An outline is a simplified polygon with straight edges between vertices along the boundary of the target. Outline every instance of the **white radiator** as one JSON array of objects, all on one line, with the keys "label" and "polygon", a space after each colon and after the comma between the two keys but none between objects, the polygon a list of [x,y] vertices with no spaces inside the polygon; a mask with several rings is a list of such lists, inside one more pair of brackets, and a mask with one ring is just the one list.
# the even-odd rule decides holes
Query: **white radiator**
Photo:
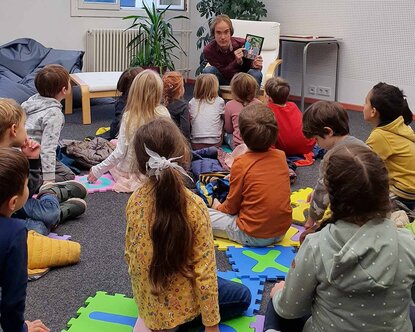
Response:
[{"label": "white radiator", "polygon": [[[131,52],[127,47],[128,43],[137,35],[137,30],[109,29],[92,29],[87,31],[86,42],[86,50],[84,71],[89,72],[122,71],[129,67],[132,57]],[[187,30],[178,30],[173,32],[188,56],[186,56],[181,52],[178,53],[179,60],[175,61],[176,70],[180,71],[187,77],[190,71],[189,64],[189,52],[190,35],[191,31]]]},{"label": "white radiator", "polygon": [[137,35],[137,30],[110,29],[94,29],[87,31],[86,44],[86,52],[85,71],[90,72],[115,71],[124,71],[129,65],[131,61],[131,51],[127,47],[128,43]]}]

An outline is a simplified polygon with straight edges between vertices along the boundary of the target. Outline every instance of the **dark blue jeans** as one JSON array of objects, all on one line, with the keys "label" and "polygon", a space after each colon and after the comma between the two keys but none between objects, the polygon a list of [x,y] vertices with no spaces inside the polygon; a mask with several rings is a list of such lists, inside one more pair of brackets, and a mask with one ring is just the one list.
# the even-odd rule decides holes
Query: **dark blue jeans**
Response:
[{"label": "dark blue jeans", "polygon": [[58,199],[55,195],[51,194],[45,194],[40,197],[40,199],[29,198],[23,208],[18,211],[14,214],[14,217],[19,218],[25,220],[26,224],[26,228],[29,230],[33,230],[43,235],[48,235],[53,226],[54,226],[59,222],[60,218],[60,205]]},{"label": "dark blue jeans", "polygon": [[[237,317],[242,315],[245,310],[249,307],[251,300],[251,294],[249,288],[242,284],[231,281],[218,277],[218,290],[219,308],[221,319],[221,321],[226,321],[232,318]],[[203,325],[201,320],[201,316],[199,316],[192,321],[179,326],[178,331],[183,332],[192,330],[198,327],[202,327]]]},{"label": "dark blue jeans", "polygon": [[268,304],[265,315],[264,330],[262,331],[266,331],[272,329],[283,332],[301,332],[306,322],[310,316],[306,316],[296,319],[287,319],[280,317],[275,310],[271,299]]},{"label": "dark blue jeans", "polygon": [[[216,75],[219,81],[220,86],[221,85],[229,85],[231,81],[225,78],[224,78],[220,71],[215,67],[213,66],[208,66],[203,69],[204,74],[208,73]],[[262,74],[261,70],[257,69],[249,69],[247,73],[255,78],[257,82],[259,87],[261,86],[262,78]]]}]

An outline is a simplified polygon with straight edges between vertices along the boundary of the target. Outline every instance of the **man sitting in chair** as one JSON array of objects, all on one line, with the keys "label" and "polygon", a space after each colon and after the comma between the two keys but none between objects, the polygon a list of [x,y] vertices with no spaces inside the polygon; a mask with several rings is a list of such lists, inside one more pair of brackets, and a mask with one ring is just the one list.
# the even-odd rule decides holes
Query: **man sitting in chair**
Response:
[{"label": "man sitting in chair", "polygon": [[243,55],[243,51],[245,42],[245,38],[232,37],[234,31],[232,22],[227,15],[218,15],[213,20],[210,27],[210,32],[214,39],[204,48],[203,52],[204,58],[211,64],[203,69],[203,73],[210,73],[216,75],[219,81],[220,85],[229,85],[232,78],[237,72],[246,72],[255,78],[260,86],[262,79],[262,74],[261,70],[263,61],[261,55],[257,55],[254,60],[247,59]]}]

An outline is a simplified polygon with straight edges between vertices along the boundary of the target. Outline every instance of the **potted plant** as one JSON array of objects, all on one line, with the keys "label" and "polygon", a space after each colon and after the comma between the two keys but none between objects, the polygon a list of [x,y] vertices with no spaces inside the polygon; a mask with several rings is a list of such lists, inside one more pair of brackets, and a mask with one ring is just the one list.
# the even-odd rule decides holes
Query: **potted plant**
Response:
[{"label": "potted plant", "polygon": [[164,9],[156,9],[153,2],[151,9],[143,1],[143,6],[147,16],[135,15],[131,15],[123,18],[123,20],[133,20],[131,24],[126,30],[133,29],[138,29],[138,35],[126,46],[132,51],[133,55],[131,63],[131,66],[140,66],[146,68],[157,68],[161,75],[166,69],[170,70],[174,70],[173,58],[179,59],[174,53],[174,50],[179,50],[186,54],[173,34],[173,29],[170,21],[178,19],[188,19],[188,17],[180,15],[165,19],[165,14],[170,6]]},{"label": "potted plant", "polygon": [[[198,38],[196,43],[197,49],[203,48],[212,38],[210,35],[209,27],[211,22],[214,17],[220,14],[226,14],[232,19],[253,20],[258,21],[262,17],[266,17],[267,11],[263,2],[259,0],[243,0],[239,1],[229,0],[200,0],[196,5],[196,7],[199,12],[201,17],[205,17],[207,19],[207,23],[199,27],[196,33]],[[200,74],[206,64],[201,56],[201,66],[196,70],[196,75]]]}]

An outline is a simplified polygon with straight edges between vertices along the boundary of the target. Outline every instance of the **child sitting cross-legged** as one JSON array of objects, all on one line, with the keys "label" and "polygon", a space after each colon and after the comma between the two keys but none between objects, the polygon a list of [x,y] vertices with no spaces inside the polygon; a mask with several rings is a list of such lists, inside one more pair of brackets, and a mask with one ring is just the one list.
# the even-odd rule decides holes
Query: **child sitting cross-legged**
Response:
[{"label": "child sitting cross-legged", "polygon": [[69,168],[57,159],[56,152],[60,136],[65,120],[62,111],[62,106],[61,102],[71,88],[68,71],[62,66],[58,65],[47,65],[36,74],[35,81],[35,85],[38,92],[21,105],[26,114],[26,121],[25,126],[29,137],[37,142],[41,145],[40,152],[43,180],[45,182],[58,182],[75,179],[75,175]]},{"label": "child sitting cross-legged", "polygon": [[139,67],[130,67],[123,72],[120,77],[117,83],[117,90],[121,93],[116,100],[114,104],[115,111],[113,120],[110,125],[110,130],[109,132],[111,140],[117,138],[119,133],[121,121],[127,101],[128,96],[132,83],[134,79],[138,74],[144,70],[143,68]]},{"label": "child sitting cross-legged", "polygon": [[366,142],[369,147],[373,149],[384,161],[388,169],[391,182],[390,190],[395,199],[406,205],[410,209],[415,209],[415,133],[409,126],[413,119],[413,115],[408,105],[408,103],[403,93],[398,87],[384,83],[378,83],[371,90],[366,97],[364,109],[364,119],[371,124],[374,128]]},{"label": "child sitting cross-legged", "polygon": [[169,112],[172,119],[180,129],[182,133],[188,140],[190,143],[190,134],[191,128],[190,123],[189,104],[183,98],[185,92],[184,83],[183,77],[181,73],[174,71],[164,73],[162,78],[163,82],[163,105],[166,106]]},{"label": "child sitting cross-legged", "polygon": [[309,139],[305,137],[302,131],[302,114],[296,104],[288,101],[290,90],[289,83],[279,77],[273,77],[268,80],[265,85],[266,98],[268,103],[267,105],[274,113],[278,126],[278,136],[276,142],[276,148],[283,150],[287,156],[305,154],[311,152],[316,142],[314,138]]},{"label": "child sitting cross-legged", "polygon": [[[20,105],[11,99],[0,99],[0,147],[13,148],[19,148],[27,158],[29,162],[30,169],[28,185],[29,193],[29,198],[22,208],[14,212],[13,217],[25,220],[27,229],[35,231],[43,235],[48,235],[50,231],[64,221],[80,216],[85,212],[87,205],[83,199],[88,194],[85,186],[78,182],[72,180],[54,183],[47,183],[43,184],[41,167],[40,152],[40,145],[35,141],[28,139],[24,125],[25,121],[25,115]],[[38,194],[36,198],[31,197],[36,194]]]},{"label": "child sitting cross-legged", "polygon": [[11,218],[13,212],[23,207],[29,195],[28,185],[29,165],[26,157],[20,151],[10,148],[0,148],[0,185],[1,189],[0,196],[0,285],[1,291],[0,324],[3,332],[44,332],[51,331],[39,320],[29,322],[24,320],[24,316],[28,275],[27,269],[28,265],[27,239],[27,231],[24,223],[20,220]]},{"label": "child sitting cross-legged", "polygon": [[274,115],[270,109],[262,104],[254,104],[243,109],[239,116],[239,126],[242,138],[248,149],[246,153],[236,158],[232,165],[230,176],[230,191],[225,201],[221,205],[216,199],[209,211],[214,235],[220,237],[232,240],[244,245],[253,246],[265,246],[275,243],[282,239],[292,223],[290,200],[290,184],[289,173],[284,152],[270,147],[275,143],[278,129]]},{"label": "child sitting cross-legged", "polygon": [[226,320],[242,314],[248,307],[252,296],[247,286],[217,277],[214,243],[207,209],[201,198],[186,188],[185,180],[188,176],[185,169],[191,158],[188,142],[174,123],[166,118],[158,118],[138,128],[133,145],[138,164],[137,172],[147,176],[143,186],[131,195],[126,208],[127,226],[125,246],[125,255],[131,280],[134,297],[140,312],[140,317],[133,331],[141,332],[152,331],[187,331],[197,327],[197,332],[203,324],[205,332],[219,332],[218,324],[220,319]]},{"label": "child sitting cross-legged", "polygon": [[294,260],[284,282],[278,282],[272,292],[272,300],[269,304],[266,313],[264,332],[325,331],[393,331],[408,332],[413,331],[413,319],[415,311],[411,299],[411,288],[415,280],[415,243],[413,235],[409,230],[398,228],[388,217],[391,205],[389,197],[389,181],[388,172],[383,161],[372,150],[360,145],[337,145],[325,156],[324,180],[330,201],[331,217],[321,225],[320,230],[313,234],[307,235]]},{"label": "child sitting cross-legged", "polygon": [[[349,134],[349,120],[347,112],[339,103],[327,101],[320,101],[313,104],[307,109],[303,115],[303,132],[306,137],[316,139],[319,146],[327,150],[329,150],[337,146],[343,145],[356,144],[366,147],[365,143]],[[327,191],[324,184],[324,170],[325,158],[323,158],[319,172],[319,176],[313,192],[310,198],[310,206],[308,219],[305,225],[306,229],[312,228],[316,222],[321,220],[329,204],[329,199]]]},{"label": "child sitting cross-legged", "polygon": [[224,100],[218,96],[219,82],[216,76],[212,74],[201,74],[196,79],[194,90],[194,97],[189,101],[191,122],[191,143],[194,150],[200,149],[213,146],[219,147],[222,143],[223,135],[223,128]]},{"label": "child sitting cross-legged", "polygon": [[251,104],[262,103],[256,97],[258,86],[256,79],[252,76],[246,73],[239,73],[234,75],[231,81],[231,91],[233,100],[227,102],[225,106],[224,121],[225,137],[225,142],[234,150],[238,145],[243,144],[238,123],[239,115],[243,108]]},{"label": "child sitting cross-legged", "polygon": [[87,178],[89,182],[93,183],[105,173],[109,171],[115,180],[114,190],[118,192],[131,192],[137,189],[141,184],[141,180],[131,171],[134,163],[134,153],[131,144],[136,130],[141,126],[156,118],[161,116],[170,118],[168,110],[160,104],[162,99],[163,85],[162,80],[158,74],[151,70],[144,70],[135,77],[131,86],[128,96],[127,102],[122,119],[116,148],[106,159],[99,164],[92,167]]}]

